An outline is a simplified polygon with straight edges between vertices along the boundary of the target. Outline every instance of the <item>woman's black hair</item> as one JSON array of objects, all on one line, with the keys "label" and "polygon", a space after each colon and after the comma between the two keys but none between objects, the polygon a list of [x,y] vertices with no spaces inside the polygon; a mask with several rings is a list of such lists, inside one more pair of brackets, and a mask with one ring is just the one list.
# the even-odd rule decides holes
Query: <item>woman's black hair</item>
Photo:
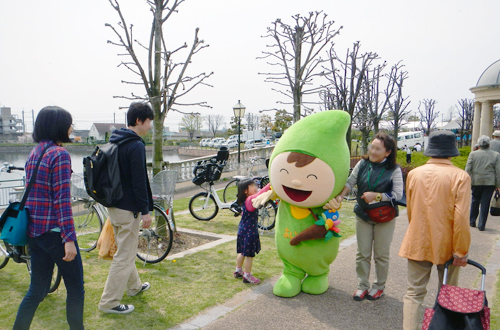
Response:
[{"label": "woman's black hair", "polygon": [[251,179],[247,179],[243,180],[238,183],[237,202],[237,204],[241,205],[245,202],[247,197],[248,197],[245,192],[251,184],[255,184],[255,182]]},{"label": "woman's black hair", "polygon": [[[387,169],[391,169],[395,167],[396,166],[397,150],[397,146],[395,141],[393,137],[383,132],[379,132],[374,136],[373,140],[377,139],[381,141],[382,141],[383,144],[386,151],[391,151],[391,152],[387,157],[386,163],[386,167]],[[362,158],[366,160],[370,157],[367,155]]]},{"label": "woman's black hair", "polygon": [[147,119],[154,120],[154,113],[151,107],[148,103],[144,102],[134,102],[129,106],[129,110],[127,112],[127,120],[128,126],[136,126],[137,119],[142,123]]},{"label": "woman's black hair", "polygon": [[53,106],[48,106],[41,109],[37,116],[34,126],[33,139],[37,143],[43,140],[49,140],[55,143],[70,143],[69,130],[72,124],[72,117],[70,113],[61,107]]}]

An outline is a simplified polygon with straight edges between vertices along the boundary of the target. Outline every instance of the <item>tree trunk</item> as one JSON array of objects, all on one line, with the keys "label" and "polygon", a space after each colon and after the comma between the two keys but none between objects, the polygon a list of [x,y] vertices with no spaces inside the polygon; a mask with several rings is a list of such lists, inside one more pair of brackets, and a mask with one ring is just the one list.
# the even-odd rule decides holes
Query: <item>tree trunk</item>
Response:
[{"label": "tree trunk", "polygon": [[395,115],[394,122],[394,128],[393,137],[396,143],[396,149],[397,147],[398,137],[399,125],[399,121],[396,117]]},{"label": "tree trunk", "polygon": [[162,13],[162,1],[156,1],[154,35],[154,50],[149,49],[150,52],[154,51],[154,78],[151,84],[150,98],[155,118],[153,122],[153,175],[155,175],[162,170],[161,164],[163,160],[162,145],[163,147],[163,126],[166,113],[162,114],[161,99],[161,74],[162,64],[161,57],[162,45],[161,41],[162,31],[161,27]]},{"label": "tree trunk", "polygon": [[362,135],[361,142],[361,154],[364,155],[367,153],[368,143],[369,135],[370,131],[367,129],[365,128],[361,130]]},{"label": "tree trunk", "polygon": [[379,122],[378,118],[374,118],[373,121],[374,134],[377,134],[379,131]]},{"label": "tree trunk", "polygon": [[294,110],[293,113],[293,121],[294,123],[300,120],[301,114],[301,103],[302,93],[301,88],[302,84],[301,79],[302,79],[301,58],[301,53],[302,39],[304,35],[304,31],[301,27],[297,26],[295,28],[295,69],[294,84],[292,89],[293,93]]}]

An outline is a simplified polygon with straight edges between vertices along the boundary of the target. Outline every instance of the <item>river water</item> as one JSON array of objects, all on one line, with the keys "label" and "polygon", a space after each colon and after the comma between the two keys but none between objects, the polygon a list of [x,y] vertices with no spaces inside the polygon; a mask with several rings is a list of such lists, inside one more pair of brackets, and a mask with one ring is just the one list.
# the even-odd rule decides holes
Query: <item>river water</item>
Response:
[{"label": "river water", "polygon": [[[15,166],[20,167],[24,167],[28,154],[20,153],[5,152],[0,154],[0,167],[6,162]],[[89,156],[92,152],[82,151],[71,151],[70,153],[72,164],[72,169],[74,173],[83,173],[83,159],[85,156]],[[163,160],[171,162],[189,159],[193,157],[179,156],[177,151],[163,151]],[[152,161],[152,152],[150,151],[146,154],[148,163]],[[0,177],[0,181],[2,176],[7,173],[2,173]]]}]

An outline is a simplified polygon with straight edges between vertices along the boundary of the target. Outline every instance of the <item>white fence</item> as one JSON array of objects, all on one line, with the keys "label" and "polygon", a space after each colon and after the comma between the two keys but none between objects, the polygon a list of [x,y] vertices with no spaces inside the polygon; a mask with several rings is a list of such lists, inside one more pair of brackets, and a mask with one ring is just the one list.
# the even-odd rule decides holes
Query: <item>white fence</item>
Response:
[{"label": "white fence", "polygon": [[[241,162],[240,175],[248,175],[248,171],[252,170],[253,175],[261,175],[267,171],[264,160],[257,164],[251,169],[251,165],[250,158],[257,157],[270,158],[274,146],[259,148],[246,150],[242,150],[240,154]],[[177,182],[183,182],[192,180],[194,176],[193,171],[198,161],[212,158],[213,156],[207,156],[203,157],[195,158],[183,161],[171,162],[163,162],[163,170],[174,170],[178,172]],[[238,152],[233,150],[230,154],[223,172],[238,172]]]}]

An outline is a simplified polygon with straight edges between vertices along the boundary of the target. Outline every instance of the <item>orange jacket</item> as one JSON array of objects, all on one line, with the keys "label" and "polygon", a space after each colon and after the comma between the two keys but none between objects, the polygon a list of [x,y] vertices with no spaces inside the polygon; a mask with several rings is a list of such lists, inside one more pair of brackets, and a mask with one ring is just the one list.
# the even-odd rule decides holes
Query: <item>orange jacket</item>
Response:
[{"label": "orange jacket", "polygon": [[407,198],[407,209],[409,221],[409,226],[404,238],[398,256],[418,261],[429,261],[437,265],[443,264],[454,256],[463,257],[468,254],[470,239],[469,217],[471,194],[471,178],[466,172],[456,167],[447,159],[432,158],[426,164],[411,171],[408,176],[406,188]]}]

